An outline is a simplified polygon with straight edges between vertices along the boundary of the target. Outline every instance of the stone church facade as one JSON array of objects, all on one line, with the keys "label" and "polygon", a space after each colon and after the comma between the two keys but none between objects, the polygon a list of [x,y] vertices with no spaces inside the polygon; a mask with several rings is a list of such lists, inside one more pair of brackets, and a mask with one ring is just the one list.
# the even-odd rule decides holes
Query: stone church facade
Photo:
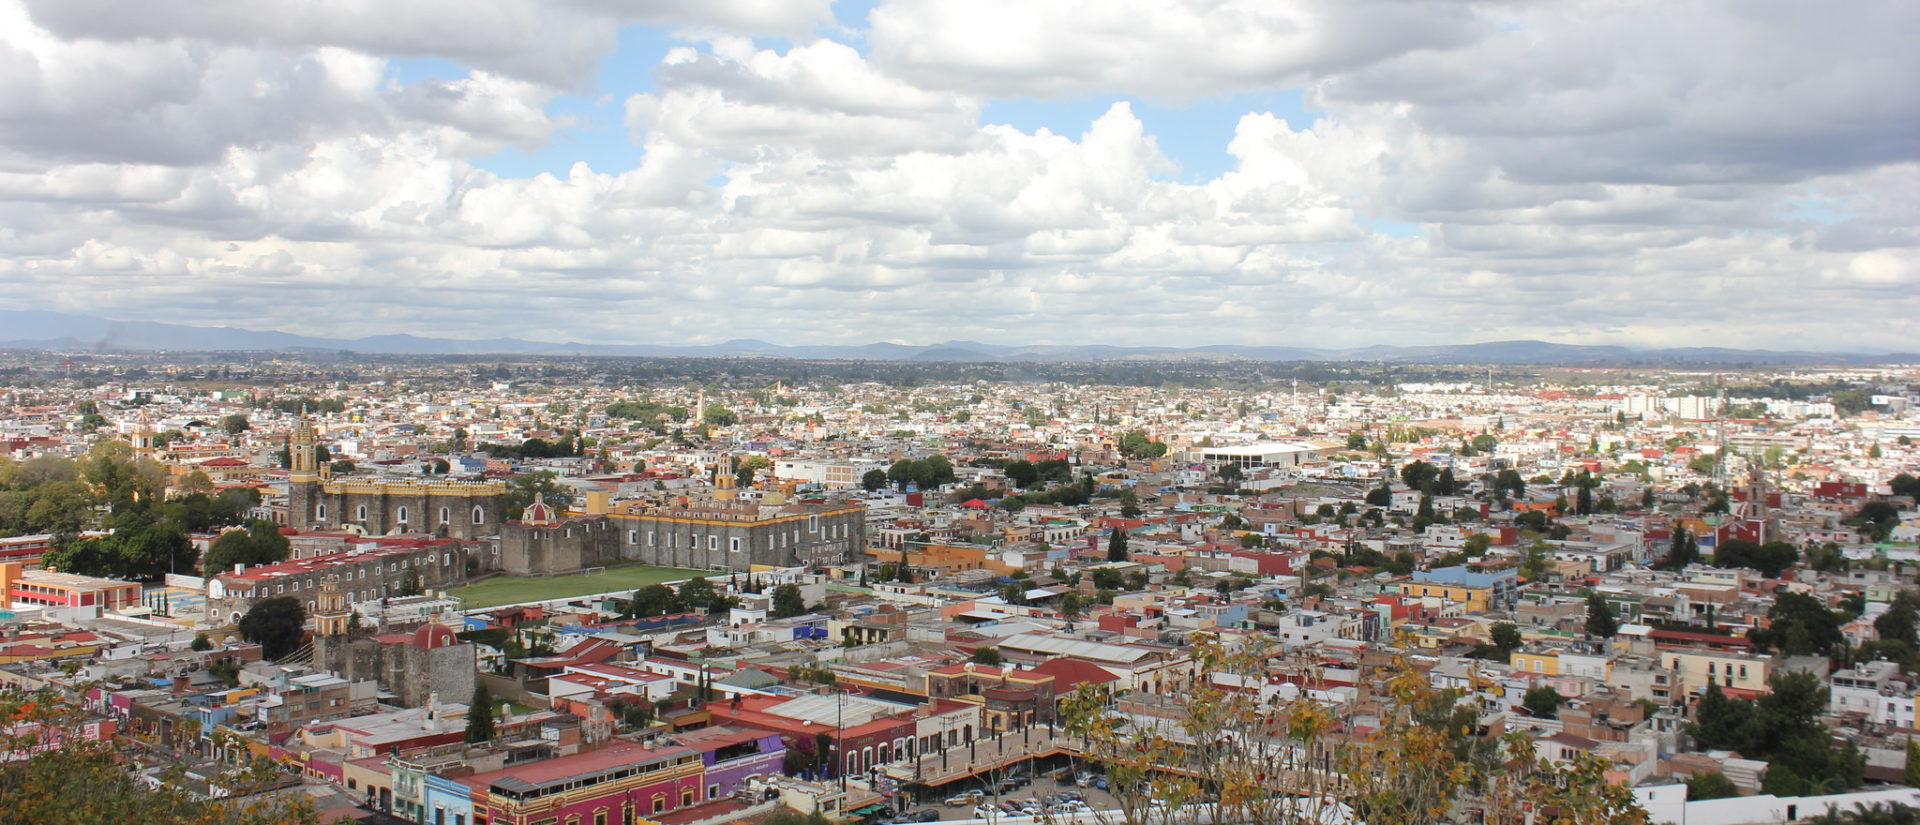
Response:
[{"label": "stone church facade", "polygon": [[378,633],[355,627],[350,606],[337,580],[329,579],[321,588],[314,617],[313,664],[349,680],[374,680],[402,706],[419,707],[434,699],[445,702],[467,702],[477,681],[476,645],[459,639],[447,627],[429,622],[407,630]]},{"label": "stone church facade", "polygon": [[317,433],[310,420],[303,417],[295,426],[289,446],[287,525],[298,531],[342,531],[376,535],[426,533],[468,540],[497,535],[502,524],[506,485],[501,481],[329,478],[317,460]]}]

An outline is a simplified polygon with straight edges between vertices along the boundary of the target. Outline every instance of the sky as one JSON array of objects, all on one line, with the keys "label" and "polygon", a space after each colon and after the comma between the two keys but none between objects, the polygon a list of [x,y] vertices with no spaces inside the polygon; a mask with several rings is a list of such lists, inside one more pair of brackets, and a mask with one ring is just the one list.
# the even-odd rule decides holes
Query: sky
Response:
[{"label": "sky", "polygon": [[1555,0],[485,0],[0,0],[0,307],[342,337],[394,333],[608,343],[702,344],[747,337],[781,344],[985,342],[1307,346],[1426,345],[1530,338],[1582,344],[1914,351],[1920,316],[1920,3],[1909,0]]}]

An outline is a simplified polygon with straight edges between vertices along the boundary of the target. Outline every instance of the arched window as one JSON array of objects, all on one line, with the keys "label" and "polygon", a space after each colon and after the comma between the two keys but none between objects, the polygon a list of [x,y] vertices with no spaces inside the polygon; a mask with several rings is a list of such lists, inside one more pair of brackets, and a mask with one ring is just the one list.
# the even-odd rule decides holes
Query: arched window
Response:
[{"label": "arched window", "polygon": [[485,520],[485,515],[483,507],[479,506],[474,506],[472,513],[472,524],[483,524]]},{"label": "arched window", "polygon": [[397,510],[397,517],[396,521],[401,524],[406,524],[409,520],[409,509],[405,506],[400,506]]},{"label": "arched window", "polygon": [[315,508],[315,519],[323,522],[326,518],[326,505],[323,503],[316,503]]},{"label": "arched window", "polygon": [[451,522],[450,513],[450,508],[446,507],[442,507],[439,512],[439,523],[444,524]]},{"label": "arched window", "polygon": [[356,521],[364,522],[368,517],[368,510],[366,505],[359,505],[356,509]]}]

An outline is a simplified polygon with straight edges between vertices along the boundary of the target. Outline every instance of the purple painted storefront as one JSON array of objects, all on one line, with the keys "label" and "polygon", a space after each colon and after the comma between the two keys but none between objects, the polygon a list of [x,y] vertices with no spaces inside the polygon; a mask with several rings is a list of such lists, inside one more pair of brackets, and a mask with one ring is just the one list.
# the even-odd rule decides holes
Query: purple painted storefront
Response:
[{"label": "purple painted storefront", "polygon": [[721,726],[685,732],[675,737],[680,745],[701,753],[705,771],[706,796],[709,800],[728,797],[747,784],[748,779],[781,773],[785,752],[784,744],[778,734],[746,728]]}]

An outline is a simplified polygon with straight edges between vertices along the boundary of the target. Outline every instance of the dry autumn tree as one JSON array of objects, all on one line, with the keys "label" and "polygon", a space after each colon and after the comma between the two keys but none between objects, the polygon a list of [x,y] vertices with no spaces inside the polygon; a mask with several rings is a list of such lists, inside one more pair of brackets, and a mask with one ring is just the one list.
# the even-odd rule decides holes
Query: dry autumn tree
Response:
[{"label": "dry autumn tree", "polygon": [[137,780],[131,771],[138,765],[116,749],[115,741],[89,741],[83,734],[88,715],[67,698],[51,691],[30,694],[10,690],[0,694],[0,751],[16,757],[0,766],[0,822],[34,823],[38,825],[96,825],[100,823],[141,823],[145,825],[314,825],[317,817],[309,799],[300,794],[252,793],[284,783],[284,776],[259,760],[244,769],[218,778],[215,783],[245,796],[218,800],[201,799],[176,786],[182,772],[178,766],[154,788]]},{"label": "dry autumn tree", "polygon": [[1339,711],[1307,690],[1316,675],[1311,669],[1295,670],[1300,686],[1273,679],[1283,654],[1270,639],[1226,640],[1196,634],[1191,650],[1196,677],[1170,696],[1110,695],[1104,687],[1083,685],[1065,699],[1066,738],[1083,757],[1104,767],[1118,810],[1092,816],[1103,825],[1319,825],[1357,821],[1382,825],[1421,825],[1472,821],[1512,825],[1566,825],[1599,822],[1639,825],[1647,821],[1628,790],[1606,782],[1604,761],[1590,755],[1563,766],[1540,760],[1524,733],[1492,739],[1479,728],[1479,710],[1464,692],[1436,690],[1403,653],[1381,672],[1376,706],[1366,715]]}]

